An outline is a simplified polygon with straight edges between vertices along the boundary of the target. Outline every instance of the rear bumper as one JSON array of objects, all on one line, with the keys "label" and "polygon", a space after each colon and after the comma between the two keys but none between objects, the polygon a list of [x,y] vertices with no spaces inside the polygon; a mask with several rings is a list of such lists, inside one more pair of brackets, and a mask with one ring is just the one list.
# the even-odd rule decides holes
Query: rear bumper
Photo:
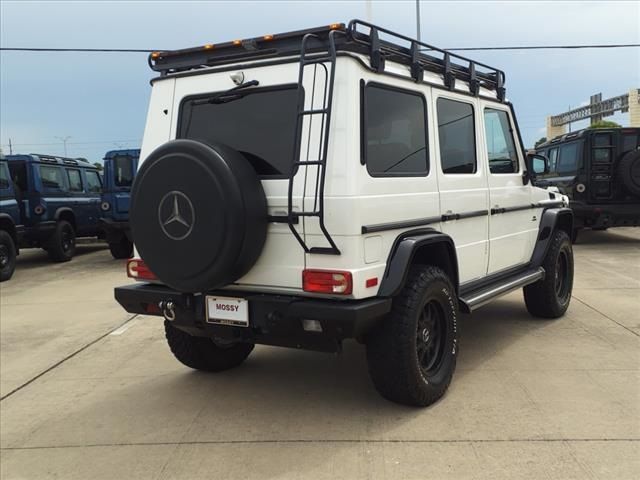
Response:
[{"label": "rear bumper", "polygon": [[570,206],[574,212],[574,225],[577,227],[602,228],[621,226],[640,226],[640,203],[636,204],[589,204],[573,202]]},{"label": "rear bumper", "polygon": [[117,221],[110,218],[100,218],[100,225],[101,229],[105,232],[107,241],[119,241],[122,236],[126,236],[131,241],[130,227],[128,221]]},{"label": "rear bumper", "polygon": [[[301,297],[219,291],[206,293],[214,295],[243,297],[249,301],[249,328],[209,323],[206,318],[204,296],[179,293],[167,287],[149,284],[121,286],[115,289],[115,298],[127,312],[132,313],[163,316],[158,306],[162,302],[172,301],[175,306],[175,318],[171,323],[176,327],[192,335],[235,341],[325,351],[339,351],[342,339],[353,338],[360,339],[391,309],[391,299],[375,298],[360,300],[334,300],[312,299]],[[302,319],[319,320],[323,332],[306,332],[302,326]]]}]

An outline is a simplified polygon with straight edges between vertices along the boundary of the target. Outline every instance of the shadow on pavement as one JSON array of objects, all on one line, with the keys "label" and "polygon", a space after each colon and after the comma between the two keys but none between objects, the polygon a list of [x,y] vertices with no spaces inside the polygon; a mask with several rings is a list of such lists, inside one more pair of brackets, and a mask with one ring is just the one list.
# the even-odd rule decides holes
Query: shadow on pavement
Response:
[{"label": "shadow on pavement", "polygon": [[[16,264],[17,268],[24,269],[32,269],[42,266],[56,264],[49,257],[47,252],[40,248],[26,248],[20,250],[20,254],[17,258]],[[97,243],[77,243],[74,259],[94,252],[109,249],[106,243]]]},{"label": "shadow on pavement", "polygon": [[[640,238],[635,237],[630,235],[630,233],[640,230],[640,228],[632,227],[612,230],[600,231],[596,231],[588,229],[580,230],[577,240],[576,245],[587,245],[610,244],[627,244],[640,245]],[[629,232],[629,234],[624,233]]]}]

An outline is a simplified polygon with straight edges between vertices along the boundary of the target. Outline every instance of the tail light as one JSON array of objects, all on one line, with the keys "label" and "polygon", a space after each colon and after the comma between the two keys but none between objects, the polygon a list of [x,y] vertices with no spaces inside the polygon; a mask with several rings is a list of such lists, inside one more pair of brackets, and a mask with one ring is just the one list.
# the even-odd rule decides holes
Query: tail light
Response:
[{"label": "tail light", "polygon": [[314,270],[303,270],[303,290],[307,292],[330,294],[335,294],[348,295],[352,293],[352,275],[350,272],[340,271]]},{"label": "tail light", "polygon": [[139,280],[157,280],[157,277],[155,275],[146,265],[141,259],[131,259],[127,261],[127,276]]}]

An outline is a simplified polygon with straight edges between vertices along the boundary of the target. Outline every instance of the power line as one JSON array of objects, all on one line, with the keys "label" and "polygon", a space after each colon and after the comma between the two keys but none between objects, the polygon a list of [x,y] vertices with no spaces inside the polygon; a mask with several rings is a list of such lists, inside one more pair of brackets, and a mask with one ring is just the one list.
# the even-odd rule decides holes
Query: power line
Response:
[{"label": "power line", "polygon": [[[540,45],[518,46],[494,46],[472,47],[462,47],[446,48],[443,50],[452,51],[497,51],[520,50],[567,49],[598,49],[621,48],[635,48],[640,47],[640,43],[633,43],[631,44],[603,44],[581,45]],[[77,52],[100,53],[150,53],[156,51],[168,51],[160,49],[154,50],[142,49],[94,48],[56,48],[24,47],[0,47],[0,51],[40,52]],[[430,49],[420,49],[423,51],[430,51]]]}]

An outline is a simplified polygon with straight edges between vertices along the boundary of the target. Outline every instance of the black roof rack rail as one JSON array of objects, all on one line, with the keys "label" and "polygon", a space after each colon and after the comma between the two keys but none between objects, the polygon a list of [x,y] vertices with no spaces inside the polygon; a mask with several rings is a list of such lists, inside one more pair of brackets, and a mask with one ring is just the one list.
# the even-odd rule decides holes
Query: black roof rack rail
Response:
[{"label": "black roof rack rail", "polygon": [[446,89],[456,90],[456,81],[467,81],[471,95],[479,96],[481,87],[495,92],[498,100],[505,101],[505,75],[503,71],[485,64],[358,19],[353,19],[346,25],[342,23],[278,34],[271,34],[253,38],[178,50],[153,52],[149,57],[150,68],[164,75],[231,63],[300,55],[303,36],[313,34],[313,40],[305,47],[308,53],[327,51],[330,31],[339,30],[346,33],[335,39],[336,51],[350,51],[368,56],[371,69],[377,72],[384,72],[386,60],[408,65],[411,77],[417,82],[423,81],[425,70],[441,75]]}]

